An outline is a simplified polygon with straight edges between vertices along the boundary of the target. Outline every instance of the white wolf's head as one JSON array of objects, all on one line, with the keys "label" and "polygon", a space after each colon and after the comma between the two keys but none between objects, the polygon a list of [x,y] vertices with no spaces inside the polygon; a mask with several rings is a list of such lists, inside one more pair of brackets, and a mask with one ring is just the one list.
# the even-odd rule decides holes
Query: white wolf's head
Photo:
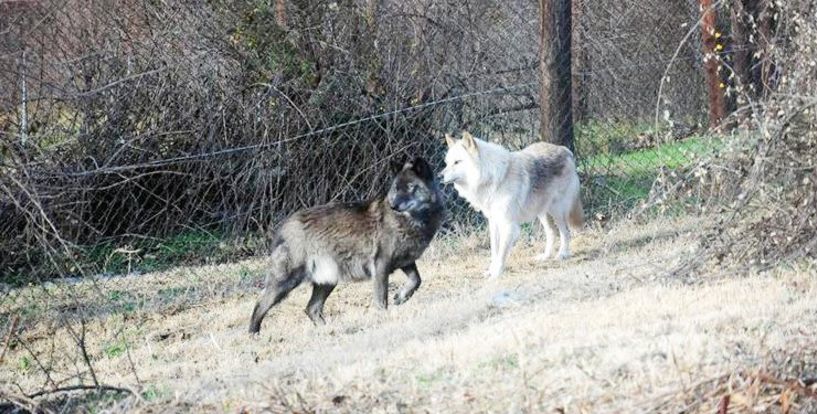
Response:
[{"label": "white wolf's head", "polygon": [[446,142],[448,146],[448,150],[445,157],[445,162],[446,166],[440,174],[442,182],[447,184],[452,183],[458,186],[466,187],[477,182],[480,176],[479,153],[479,149],[477,143],[472,135],[465,130],[462,134],[462,139],[455,141],[449,133],[445,135]]}]

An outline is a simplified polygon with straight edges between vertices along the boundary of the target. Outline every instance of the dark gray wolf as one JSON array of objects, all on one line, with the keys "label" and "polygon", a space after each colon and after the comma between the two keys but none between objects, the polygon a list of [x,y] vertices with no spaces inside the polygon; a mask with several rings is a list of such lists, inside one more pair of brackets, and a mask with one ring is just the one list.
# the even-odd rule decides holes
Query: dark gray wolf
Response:
[{"label": "dark gray wolf", "polygon": [[506,259],[519,234],[521,224],[538,218],[544,227],[546,236],[545,252],[536,258],[544,261],[553,256],[555,233],[551,217],[558,228],[560,235],[559,259],[567,259],[570,255],[569,247],[571,235],[568,226],[578,229],[583,225],[583,212],[580,197],[580,185],[572,152],[567,147],[542,142],[532,144],[521,150],[512,152],[499,145],[481,140],[464,131],[461,140],[455,140],[446,133],[448,149],[445,159],[446,167],[441,173],[443,183],[454,183],[455,191],[488,218],[491,250],[491,265],[486,273],[492,277],[497,277],[503,272]]},{"label": "dark gray wolf", "polygon": [[415,262],[423,253],[439,228],[445,212],[443,198],[434,179],[434,172],[422,157],[406,163],[395,175],[386,197],[363,202],[347,204],[329,204],[298,211],[285,220],[277,231],[271,255],[271,268],[267,277],[265,290],[255,306],[248,331],[256,334],[266,313],[305,280],[312,282],[313,290],[305,312],[315,324],[325,323],[322,312],[325,301],[339,281],[361,281],[370,279],[374,281],[374,306],[386,310],[388,278],[396,269],[401,269],[409,280],[395,296],[395,304],[401,304],[410,298],[420,285],[421,281]]}]

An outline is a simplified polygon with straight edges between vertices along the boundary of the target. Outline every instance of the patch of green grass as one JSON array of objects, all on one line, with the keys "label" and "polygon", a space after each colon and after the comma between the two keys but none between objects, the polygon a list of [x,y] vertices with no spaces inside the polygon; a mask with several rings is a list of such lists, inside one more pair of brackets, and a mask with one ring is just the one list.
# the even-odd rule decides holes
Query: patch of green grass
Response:
[{"label": "patch of green grass", "polygon": [[127,348],[127,344],[123,341],[119,341],[115,342],[106,344],[103,348],[103,352],[106,357],[111,358],[115,358],[122,355],[126,352]]},{"label": "patch of green grass", "polygon": [[[146,239],[117,242],[109,241],[87,247],[79,253],[78,262],[92,273],[104,273],[121,274],[129,272],[150,272],[164,270],[173,266],[184,264],[217,263],[233,260],[246,254],[252,248],[236,242],[226,234],[201,230],[191,230],[161,239]],[[244,239],[252,242],[254,239]]]},{"label": "patch of green grass", "polygon": [[159,289],[157,293],[160,298],[167,300],[171,300],[177,298],[186,292],[188,288],[182,287],[171,287],[169,288],[165,288]]},{"label": "patch of green grass", "polygon": [[613,174],[628,175],[649,171],[656,172],[662,167],[673,169],[690,166],[698,156],[709,154],[722,146],[722,140],[713,137],[703,136],[696,136],[681,141],[677,141],[649,148],[616,154],[603,153],[586,158],[580,162],[580,170],[589,173],[599,173],[608,172]]},{"label": "patch of green grass", "polygon": [[141,393],[142,398],[148,402],[160,400],[168,395],[168,390],[164,387],[158,386],[154,384],[149,384]]},{"label": "patch of green grass", "polygon": [[138,300],[133,294],[127,291],[113,290],[108,293],[109,303],[113,306],[116,311],[120,313],[132,313],[138,308]]},{"label": "patch of green grass", "polygon": [[519,359],[518,355],[514,354],[509,354],[496,357],[484,362],[479,363],[479,368],[489,368],[501,370],[510,369],[515,369],[519,367]]},{"label": "patch of green grass", "polygon": [[443,380],[447,375],[444,370],[440,369],[433,372],[417,375],[416,379],[420,386],[425,387],[429,387],[434,383]]},{"label": "patch of green grass", "polygon": [[45,309],[45,307],[34,301],[27,301],[24,305],[20,307],[19,311],[22,316],[27,318],[39,316]]},{"label": "patch of green grass", "polygon": [[23,356],[19,359],[18,366],[19,370],[24,373],[29,371],[28,370],[30,369],[31,365],[31,360],[27,357],[29,356]]},{"label": "patch of green grass", "polygon": [[528,238],[532,237],[534,230],[537,228],[538,222],[539,224],[538,220],[534,220],[533,222],[523,223],[520,226],[520,233],[523,238]]},{"label": "patch of green grass", "polygon": [[237,277],[240,282],[245,283],[251,283],[255,281],[260,279],[264,279],[265,273],[266,268],[252,270],[244,265],[242,265],[237,273]]},{"label": "patch of green grass", "polygon": [[580,156],[589,157],[600,155],[613,155],[626,152],[632,142],[641,134],[653,134],[653,123],[649,122],[622,121],[617,122],[591,120],[574,124],[574,140],[577,152]]},{"label": "patch of green grass", "polygon": [[648,197],[652,185],[661,169],[682,169],[691,167],[698,158],[712,153],[723,146],[723,140],[717,137],[705,136],[694,136],[681,141],[676,141],[653,147],[616,154],[598,154],[580,161],[579,171],[587,178],[583,186],[585,203],[589,210],[606,213],[615,210],[624,211],[629,210]]}]

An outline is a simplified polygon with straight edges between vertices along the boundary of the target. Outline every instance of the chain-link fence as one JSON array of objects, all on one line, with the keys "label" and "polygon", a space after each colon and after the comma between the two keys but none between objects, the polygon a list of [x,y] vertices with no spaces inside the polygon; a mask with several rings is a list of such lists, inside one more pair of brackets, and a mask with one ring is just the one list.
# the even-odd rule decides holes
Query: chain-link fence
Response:
[{"label": "chain-link fence", "polygon": [[[143,237],[163,238],[184,232],[227,233],[265,230],[294,209],[325,202],[366,198],[381,192],[390,174],[389,162],[413,154],[427,155],[437,169],[442,167],[443,133],[464,130],[515,149],[539,140],[538,6],[533,2],[406,3],[374,1],[274,2],[259,1],[152,4],[126,1],[64,2],[5,2],[2,66],[3,196],[1,220],[5,233],[3,272],[32,263],[48,263],[47,258],[19,246],[59,246],[60,250]],[[580,162],[587,210],[602,213],[625,210],[643,197],[660,166],[685,164],[688,149],[708,146],[703,137],[675,143],[694,134],[704,115],[705,100],[698,42],[682,42],[694,25],[697,11],[684,2],[575,2],[574,7],[574,81],[575,147]],[[473,221],[477,217],[449,192],[455,225]]]},{"label": "chain-link fence", "polygon": [[[170,264],[227,260],[263,251],[265,236],[282,217],[299,208],[334,201],[357,200],[381,194],[392,173],[390,163],[423,154],[438,171],[443,165],[444,133],[465,131],[516,150],[540,139],[539,13],[536,1],[243,0],[239,1],[34,0],[0,2],[0,280],[5,288],[58,276],[90,276],[157,269]],[[573,88],[574,142],[587,214],[595,220],[628,210],[648,196],[651,184],[663,168],[685,168],[699,154],[720,144],[705,134],[707,102],[696,1],[573,0]],[[66,357],[31,352],[26,364],[42,371],[22,392],[31,395],[36,381],[51,389],[74,383],[99,385],[85,347],[85,324],[98,314],[139,303],[162,307],[164,299],[120,289],[98,293],[101,305],[73,304],[71,291],[45,286],[26,297],[0,303],[1,329],[18,339],[24,336],[19,329],[44,317],[35,307],[49,302],[49,317],[70,331],[75,344],[62,344]],[[450,215],[445,231],[468,227],[482,219],[447,187]],[[249,279],[229,286],[248,290],[258,280],[252,268]],[[188,288],[215,297],[225,285]],[[107,338],[114,344],[121,332]]]}]

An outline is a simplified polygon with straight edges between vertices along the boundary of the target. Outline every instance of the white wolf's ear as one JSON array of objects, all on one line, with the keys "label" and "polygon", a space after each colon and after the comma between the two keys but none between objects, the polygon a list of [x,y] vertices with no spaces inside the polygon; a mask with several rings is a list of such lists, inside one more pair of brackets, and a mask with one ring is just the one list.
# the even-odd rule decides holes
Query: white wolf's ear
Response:
[{"label": "white wolf's ear", "polygon": [[449,148],[453,146],[454,146],[455,142],[452,136],[448,133],[445,134],[445,139],[446,143]]},{"label": "white wolf's ear", "polygon": [[467,131],[463,131],[462,135],[463,139],[463,143],[466,150],[470,153],[474,155],[478,155],[478,147],[476,142],[473,136]]}]

